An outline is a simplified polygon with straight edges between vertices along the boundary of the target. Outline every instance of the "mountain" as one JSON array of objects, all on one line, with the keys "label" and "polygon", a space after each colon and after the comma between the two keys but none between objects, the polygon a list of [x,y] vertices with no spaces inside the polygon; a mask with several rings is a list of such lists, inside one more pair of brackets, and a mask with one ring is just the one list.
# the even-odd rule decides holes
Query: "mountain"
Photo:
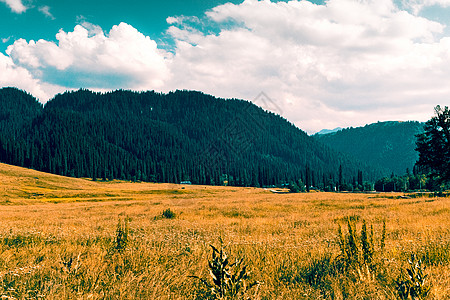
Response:
[{"label": "mountain", "polygon": [[328,134],[336,132],[341,130],[344,128],[338,127],[337,128],[331,129],[323,129],[320,131],[315,134],[317,134],[321,135],[324,134]]},{"label": "mountain", "polygon": [[15,132],[28,124],[42,112],[43,107],[33,96],[14,88],[4,88],[0,90],[0,131],[4,133],[7,132]]},{"label": "mountain", "polygon": [[322,135],[314,135],[315,139],[328,145],[334,149],[347,154],[357,159],[379,167],[385,168],[391,173],[401,175],[405,173],[407,169],[412,170],[418,157],[415,147],[415,143],[416,139],[415,135],[423,131],[423,123],[412,121],[405,122],[395,121],[380,122],[356,128],[351,128],[344,129],[338,132]]},{"label": "mountain", "polygon": [[[263,186],[278,184],[302,178],[317,186],[326,182],[335,181],[341,165],[343,178],[350,180],[362,170],[366,179],[376,179],[382,171],[354,160],[333,150],[308,135],[281,117],[266,111],[250,102],[236,99],[220,99],[200,92],[180,91],[167,93],[119,91],[100,93],[84,90],[57,95],[43,107],[30,95],[15,89],[1,89],[0,94],[0,103],[7,103],[8,111],[0,107],[0,115],[6,115],[0,122],[0,161],[65,176],[166,182],[178,182],[186,180],[199,184],[219,184]],[[15,129],[2,124],[16,123]]]}]

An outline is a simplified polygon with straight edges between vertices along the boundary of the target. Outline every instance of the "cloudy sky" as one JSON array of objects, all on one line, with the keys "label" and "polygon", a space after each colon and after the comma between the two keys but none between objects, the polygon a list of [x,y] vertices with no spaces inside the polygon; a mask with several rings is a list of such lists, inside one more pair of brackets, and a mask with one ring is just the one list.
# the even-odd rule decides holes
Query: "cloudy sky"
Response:
[{"label": "cloudy sky", "polygon": [[[304,130],[311,133],[327,128],[358,126],[373,122],[391,120],[427,120],[432,116],[434,105],[450,105],[450,0],[330,0],[326,1],[188,0],[145,1],[87,0],[69,1],[47,0],[0,0],[0,87],[13,86],[25,90],[45,102],[58,93],[73,89],[86,88],[102,91],[118,89],[169,91],[177,89],[199,90],[219,97],[246,99],[280,114]],[[258,97],[262,92],[269,98]]]}]

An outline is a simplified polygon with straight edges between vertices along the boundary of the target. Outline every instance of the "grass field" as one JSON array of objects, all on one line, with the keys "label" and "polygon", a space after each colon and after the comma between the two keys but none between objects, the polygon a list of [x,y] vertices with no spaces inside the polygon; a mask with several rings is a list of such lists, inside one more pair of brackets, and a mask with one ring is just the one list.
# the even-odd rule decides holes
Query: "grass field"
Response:
[{"label": "grass field", "polygon": [[[251,273],[248,282],[256,280],[261,283],[248,291],[252,299],[399,299],[397,288],[401,277],[409,267],[408,259],[413,252],[422,261],[430,290],[428,299],[450,299],[450,198],[401,198],[399,194],[354,194],[334,193],[276,194],[264,189],[119,182],[100,182],[62,177],[6,165],[0,163],[0,296],[21,299],[202,299],[208,298],[208,289],[197,279],[189,276],[195,275],[210,281],[208,262],[211,258],[212,248],[208,245],[220,246],[219,237],[223,240],[226,252],[233,258],[243,258]],[[343,265],[338,232],[339,224],[346,235],[348,219],[355,222],[358,237],[364,220],[373,227],[374,261],[369,270]],[[118,231],[129,233],[123,245],[118,247]],[[383,221],[386,225],[385,250],[381,251]],[[163,216],[163,211],[168,209],[175,214]],[[128,227],[118,226],[119,220],[124,224],[127,219]]]}]

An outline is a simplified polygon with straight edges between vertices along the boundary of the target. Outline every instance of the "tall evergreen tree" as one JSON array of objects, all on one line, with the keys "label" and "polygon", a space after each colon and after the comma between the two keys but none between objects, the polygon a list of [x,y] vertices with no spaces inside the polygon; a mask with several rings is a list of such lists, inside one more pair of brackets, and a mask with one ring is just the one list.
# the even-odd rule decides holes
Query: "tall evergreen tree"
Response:
[{"label": "tall evergreen tree", "polygon": [[417,165],[425,170],[430,172],[432,176],[442,183],[446,182],[450,182],[450,113],[448,107],[441,108],[440,106],[435,106],[435,115],[430,120],[425,123],[424,129],[424,133],[417,135],[416,149],[419,153],[419,158],[417,162]]},{"label": "tall evergreen tree", "polygon": [[305,175],[305,179],[306,191],[309,192],[310,192],[311,182],[311,171],[309,167],[309,165],[307,165],[306,168]]}]

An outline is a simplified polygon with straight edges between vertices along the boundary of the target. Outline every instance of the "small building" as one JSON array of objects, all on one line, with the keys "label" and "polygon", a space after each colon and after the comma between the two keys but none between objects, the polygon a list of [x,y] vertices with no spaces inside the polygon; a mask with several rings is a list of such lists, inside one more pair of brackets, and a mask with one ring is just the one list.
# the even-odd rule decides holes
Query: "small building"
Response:
[{"label": "small building", "polygon": [[184,184],[191,185],[192,184],[191,181],[181,181],[180,184]]}]

